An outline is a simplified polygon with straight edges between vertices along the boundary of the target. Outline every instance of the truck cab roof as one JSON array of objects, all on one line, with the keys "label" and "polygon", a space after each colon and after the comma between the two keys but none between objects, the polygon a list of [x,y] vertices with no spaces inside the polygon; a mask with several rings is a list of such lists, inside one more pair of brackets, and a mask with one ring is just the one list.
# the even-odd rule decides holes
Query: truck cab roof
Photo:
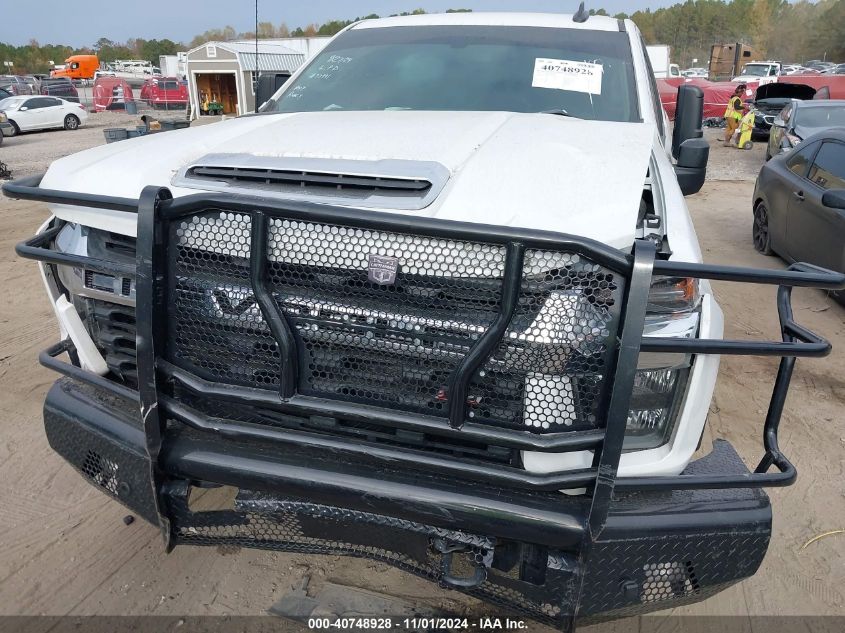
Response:
[{"label": "truck cab roof", "polygon": [[490,12],[468,12],[458,13],[427,14],[384,18],[376,20],[364,20],[354,25],[353,29],[384,28],[402,26],[514,26],[545,28],[563,28],[602,31],[621,31],[624,21],[606,16],[590,16],[585,22],[575,22],[572,14],[543,13]]}]

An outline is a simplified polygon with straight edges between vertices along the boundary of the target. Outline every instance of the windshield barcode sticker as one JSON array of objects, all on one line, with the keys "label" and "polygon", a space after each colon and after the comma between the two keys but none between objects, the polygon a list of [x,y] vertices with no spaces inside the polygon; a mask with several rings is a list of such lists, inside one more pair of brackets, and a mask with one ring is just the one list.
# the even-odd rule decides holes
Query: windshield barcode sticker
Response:
[{"label": "windshield barcode sticker", "polygon": [[542,58],[536,58],[532,85],[533,87],[571,91],[601,95],[602,85],[603,65],[594,63]]}]

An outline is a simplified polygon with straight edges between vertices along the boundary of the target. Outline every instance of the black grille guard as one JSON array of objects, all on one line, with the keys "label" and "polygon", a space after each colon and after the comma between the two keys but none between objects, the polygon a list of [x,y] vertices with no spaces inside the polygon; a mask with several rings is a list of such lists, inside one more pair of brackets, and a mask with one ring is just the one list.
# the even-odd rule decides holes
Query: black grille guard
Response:
[{"label": "black grille guard", "polygon": [[[15,247],[19,256],[44,262],[136,277],[139,392],[56,359],[62,352],[73,352],[73,344],[66,340],[41,353],[41,363],[64,374],[111,390],[115,395],[139,401],[154,484],[158,490],[162,476],[155,465],[161,451],[166,419],[176,419],[191,428],[227,438],[244,438],[351,452],[372,458],[422,467],[431,472],[517,488],[540,490],[586,487],[592,492],[588,526],[591,534],[602,530],[613,491],[746,488],[791,485],[797,470],[778,447],[778,430],[796,357],[823,357],[832,350],[829,342],[795,322],[791,305],[792,287],[845,288],[845,275],[801,262],[781,271],[658,260],[653,243],[637,239],[630,255],[589,239],[556,233],[419,218],[306,203],[284,203],[256,197],[198,194],[174,199],[166,188],[147,186],[138,200],[41,189],[39,175],[3,185],[3,190],[8,197],[138,214],[137,268],[133,270],[105,261],[56,252],[48,247],[61,227],[57,225]],[[459,240],[477,240],[502,246],[506,253],[499,316],[475,342],[450,379],[449,419],[297,394],[295,345],[289,322],[267,291],[262,255],[266,253],[268,222],[275,218],[344,224],[348,226]],[[599,428],[538,434],[465,421],[469,380],[504,337],[521,277],[520,262],[528,248],[564,249],[591,259],[624,279],[624,297],[612,361],[608,366],[609,391]],[[639,351],[696,354],[762,355],[782,357],[763,428],[764,454],[753,473],[617,478]],[[262,313],[280,349],[282,373],[278,392],[208,381],[168,362],[157,353],[167,336],[162,317],[168,242],[167,222],[213,208],[249,215],[252,222],[250,283]],[[298,415],[335,416],[445,437],[488,442],[513,449],[557,453],[595,449],[591,468],[536,475],[517,468],[481,466],[397,448],[356,444],[328,436],[208,417],[162,393],[161,385],[166,379],[189,391],[236,404],[256,405]],[[658,338],[642,336],[651,276],[658,275],[776,285],[782,341],[760,341]]]}]

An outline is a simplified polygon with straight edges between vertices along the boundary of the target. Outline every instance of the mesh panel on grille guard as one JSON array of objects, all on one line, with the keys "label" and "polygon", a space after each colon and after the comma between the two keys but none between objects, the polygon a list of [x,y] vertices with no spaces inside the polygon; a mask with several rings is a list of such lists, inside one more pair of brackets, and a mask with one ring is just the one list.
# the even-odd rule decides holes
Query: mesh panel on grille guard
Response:
[{"label": "mesh panel on grille guard", "polygon": [[[496,319],[501,304],[505,248],[501,245],[272,218],[267,236],[269,292],[289,323],[299,348],[299,393],[445,417],[448,413],[448,382],[466,354]],[[471,381],[467,413],[475,422],[522,428],[541,433],[594,426],[608,352],[608,340],[616,334],[620,281],[609,271],[579,255],[560,251],[526,251],[518,304],[504,340]],[[176,361],[209,380],[274,389],[279,386],[279,352],[251,290],[249,277],[250,215],[216,211],[173,222],[173,303],[171,351]],[[373,277],[373,265],[393,265],[392,275]]]},{"label": "mesh panel on grille guard", "polygon": [[[496,317],[499,307],[505,250],[499,246],[274,219],[269,233],[272,292],[298,335],[302,357],[300,390],[304,393],[339,398],[445,416],[447,405],[439,394],[472,345]],[[394,283],[383,285],[369,281],[368,265],[370,255],[399,260]]]},{"label": "mesh panel on grille guard", "polygon": [[469,416],[522,425],[533,431],[548,432],[595,426],[608,353],[608,340],[616,333],[614,305],[618,305],[619,285],[611,272],[576,254],[530,250],[526,254],[519,302],[509,328],[498,348],[470,384],[470,399],[476,409],[469,412]]},{"label": "mesh panel on grille guard", "polygon": [[171,295],[170,342],[176,358],[197,374],[210,380],[247,386],[273,388],[279,385],[279,355],[276,344],[253,296],[249,275],[251,220],[249,215],[217,212],[173,222],[171,242],[178,247],[171,249]]}]

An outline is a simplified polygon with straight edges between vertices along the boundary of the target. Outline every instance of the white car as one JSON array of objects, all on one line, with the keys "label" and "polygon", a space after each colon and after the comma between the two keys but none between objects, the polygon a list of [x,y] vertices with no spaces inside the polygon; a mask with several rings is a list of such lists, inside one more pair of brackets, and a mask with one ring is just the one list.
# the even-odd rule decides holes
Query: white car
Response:
[{"label": "white car", "polygon": [[696,67],[694,68],[689,68],[681,72],[682,76],[687,77],[691,77],[708,78],[708,71],[706,68]]},{"label": "white car", "polygon": [[59,128],[74,130],[87,121],[88,115],[84,105],[49,96],[15,96],[0,101],[0,111],[4,112],[10,125],[6,130],[7,135],[14,136],[20,132]]}]

